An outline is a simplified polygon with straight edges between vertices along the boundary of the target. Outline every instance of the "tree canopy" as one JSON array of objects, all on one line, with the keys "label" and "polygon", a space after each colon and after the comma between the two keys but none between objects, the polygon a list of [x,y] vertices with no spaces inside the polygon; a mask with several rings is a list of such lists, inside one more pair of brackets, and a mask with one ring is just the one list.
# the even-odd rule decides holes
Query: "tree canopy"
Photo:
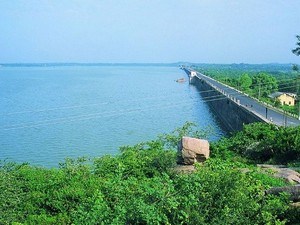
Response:
[{"label": "tree canopy", "polygon": [[252,85],[255,92],[255,95],[259,97],[266,97],[273,92],[277,91],[278,90],[278,86],[277,81],[274,77],[266,73],[259,73],[253,77],[253,83]]},{"label": "tree canopy", "polygon": [[296,48],[292,50],[293,53],[298,56],[300,55],[300,35],[297,35],[296,37],[298,40],[296,44]]},{"label": "tree canopy", "polygon": [[244,73],[240,78],[239,80],[241,89],[243,91],[248,91],[250,87],[252,84],[252,78],[246,73]]}]

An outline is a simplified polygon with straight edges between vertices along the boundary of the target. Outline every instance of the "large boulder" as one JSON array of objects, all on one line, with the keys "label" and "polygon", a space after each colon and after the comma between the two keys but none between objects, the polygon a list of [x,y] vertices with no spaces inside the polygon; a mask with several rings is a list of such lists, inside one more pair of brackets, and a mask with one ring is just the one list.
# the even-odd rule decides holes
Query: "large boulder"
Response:
[{"label": "large boulder", "polygon": [[196,162],[202,162],[209,158],[210,151],[209,148],[209,142],[206,140],[188,137],[182,137],[182,138],[178,145],[178,163],[181,164],[188,165],[192,165]]}]

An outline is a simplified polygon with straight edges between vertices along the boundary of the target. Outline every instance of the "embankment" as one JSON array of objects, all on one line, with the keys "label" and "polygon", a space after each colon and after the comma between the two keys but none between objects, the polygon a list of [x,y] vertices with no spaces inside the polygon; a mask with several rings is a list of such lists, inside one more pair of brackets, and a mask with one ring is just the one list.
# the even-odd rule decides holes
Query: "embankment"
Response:
[{"label": "embankment", "polygon": [[237,99],[230,97],[218,90],[213,87],[207,82],[203,80],[198,77],[193,77],[193,84],[196,86],[204,100],[205,100],[210,108],[217,117],[223,128],[228,132],[232,132],[242,130],[244,124],[247,124],[255,122],[266,122],[264,119],[254,113],[244,106],[239,104]]}]

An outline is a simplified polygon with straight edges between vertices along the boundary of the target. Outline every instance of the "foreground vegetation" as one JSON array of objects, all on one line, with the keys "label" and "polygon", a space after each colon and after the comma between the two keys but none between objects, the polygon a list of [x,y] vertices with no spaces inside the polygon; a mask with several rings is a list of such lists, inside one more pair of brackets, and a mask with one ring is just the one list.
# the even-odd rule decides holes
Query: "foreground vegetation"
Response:
[{"label": "foreground vegetation", "polygon": [[[279,196],[265,195],[265,190],[273,186],[282,186],[287,184],[283,180],[272,178],[269,174],[263,173],[255,166],[256,162],[292,163],[296,165],[300,158],[300,128],[280,128],[266,124],[254,124],[245,126],[244,130],[230,137],[224,138],[212,144],[211,149],[212,157],[202,165],[197,165],[197,170],[192,173],[179,173],[174,170],[176,163],[176,145],[182,135],[202,137],[207,133],[203,131],[195,131],[190,123],[170,134],[161,136],[156,140],[131,146],[122,147],[120,154],[114,157],[106,156],[90,160],[82,158],[74,160],[69,158],[57,168],[48,169],[31,166],[27,164],[18,164],[3,162],[0,167],[0,224],[244,224],[297,224],[300,220],[300,211],[289,206],[288,196],[284,194]],[[255,142],[256,148],[246,148]]]}]

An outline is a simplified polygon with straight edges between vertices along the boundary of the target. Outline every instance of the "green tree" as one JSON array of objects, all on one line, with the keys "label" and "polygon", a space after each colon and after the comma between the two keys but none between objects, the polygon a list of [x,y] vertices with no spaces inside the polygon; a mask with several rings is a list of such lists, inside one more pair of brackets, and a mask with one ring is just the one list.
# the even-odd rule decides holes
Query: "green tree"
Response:
[{"label": "green tree", "polygon": [[266,73],[259,73],[253,77],[253,80],[252,87],[254,91],[254,95],[258,97],[258,98],[262,97],[266,97],[273,92],[277,91],[278,89],[278,84],[276,79],[272,76]]},{"label": "green tree", "polygon": [[245,73],[240,77],[239,81],[240,85],[242,91],[247,91],[249,90],[251,85],[252,85],[252,78],[246,73]]},{"label": "green tree", "polygon": [[298,40],[296,44],[296,48],[292,50],[293,53],[298,56],[300,55],[300,35],[296,35],[296,37]]},{"label": "green tree", "polygon": [[296,72],[299,72],[299,68],[298,65],[294,64],[292,67],[292,70]]},{"label": "green tree", "polygon": [[[293,65],[293,70],[298,73],[298,75],[296,79],[297,87],[297,94],[299,100],[300,90],[299,85],[300,81],[299,68],[297,65]],[[292,50],[293,53],[298,56],[300,55],[300,35],[296,35],[296,37],[298,40],[296,44],[296,48]],[[300,121],[300,104],[298,100],[298,118]]]}]

